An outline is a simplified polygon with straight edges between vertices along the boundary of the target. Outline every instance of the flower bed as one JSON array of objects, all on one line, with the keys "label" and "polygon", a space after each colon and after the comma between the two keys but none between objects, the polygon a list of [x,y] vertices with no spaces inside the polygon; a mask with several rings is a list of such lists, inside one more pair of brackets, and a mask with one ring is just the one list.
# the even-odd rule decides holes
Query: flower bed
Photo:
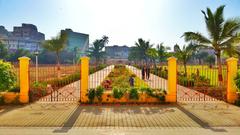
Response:
[{"label": "flower bed", "polygon": [[148,86],[144,81],[139,78],[125,67],[124,65],[116,65],[113,70],[109,74],[101,84],[101,86],[105,88],[107,90],[112,90],[114,87],[119,88],[123,88],[127,89],[131,88],[129,81],[129,78],[132,76],[134,79],[134,87],[148,87]]},{"label": "flower bed", "polygon": [[[95,89],[90,89],[88,90],[88,94],[85,96],[88,96],[88,103],[140,103],[164,103],[165,101],[166,92],[165,90],[157,89],[151,89],[144,81],[139,78],[125,67],[124,65],[116,65],[114,68],[105,79],[101,84],[101,86],[100,86]],[[129,78],[131,77],[135,78],[134,79],[134,86],[130,86]],[[96,93],[101,93],[99,94]]]}]

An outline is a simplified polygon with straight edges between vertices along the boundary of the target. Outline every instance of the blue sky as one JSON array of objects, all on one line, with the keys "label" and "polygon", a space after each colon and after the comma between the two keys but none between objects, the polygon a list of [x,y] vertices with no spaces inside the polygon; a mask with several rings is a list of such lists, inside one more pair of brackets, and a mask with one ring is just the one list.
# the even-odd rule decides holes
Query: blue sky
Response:
[{"label": "blue sky", "polygon": [[140,37],[150,41],[152,43],[157,44],[163,42],[168,46],[172,46],[177,43],[183,45],[184,41],[180,36],[186,31],[198,31],[202,33],[207,34],[201,10],[205,10],[209,6],[213,11],[220,5],[226,5],[225,10],[225,18],[235,17],[240,16],[240,0],[0,0],[0,25],[6,26],[5,27],[12,32],[13,26],[19,26],[23,23],[31,23],[37,25],[39,31],[45,33],[47,39],[57,34],[61,29],[70,28],[78,32],[90,34],[90,42],[105,35],[109,36],[110,40],[109,45],[114,45],[112,44],[133,46],[135,41]]}]

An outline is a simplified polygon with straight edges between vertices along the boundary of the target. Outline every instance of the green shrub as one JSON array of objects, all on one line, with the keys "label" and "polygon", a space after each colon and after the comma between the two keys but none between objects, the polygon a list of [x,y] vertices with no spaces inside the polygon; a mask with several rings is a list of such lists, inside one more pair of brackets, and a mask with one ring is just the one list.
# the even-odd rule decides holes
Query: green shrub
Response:
[{"label": "green shrub", "polygon": [[138,100],[139,99],[139,95],[138,90],[137,88],[130,88],[129,95],[129,99],[134,100]]},{"label": "green shrub", "polygon": [[235,83],[238,89],[238,92],[240,92],[240,70],[238,70],[237,75],[235,79]]},{"label": "green shrub", "polygon": [[100,103],[102,100],[102,96],[103,94],[105,89],[101,86],[98,86],[96,89],[96,93],[95,93],[98,100]]},{"label": "green shrub", "polygon": [[154,91],[154,95],[152,95],[160,100],[158,101],[164,102],[165,101],[165,97],[167,93],[165,90],[161,89],[155,89]]},{"label": "green shrub", "polygon": [[88,90],[88,95],[89,103],[93,103],[94,101],[95,95],[96,93],[94,92],[96,92],[94,88],[92,88]]},{"label": "green shrub", "polygon": [[80,80],[80,74],[78,71],[77,73],[70,75],[60,79],[54,79],[47,82],[49,85],[50,83],[52,87],[57,89],[67,85],[73,82]]},{"label": "green shrub", "polygon": [[47,95],[47,89],[46,91],[47,87],[47,83],[45,82],[35,82],[29,87],[31,87],[29,92],[30,100],[30,101],[34,101],[37,100],[42,97]]},{"label": "green shrub", "polygon": [[167,93],[166,92],[165,90],[160,89],[156,89],[146,88],[145,91],[146,94],[151,97],[157,98],[162,102],[166,101],[165,100],[165,97]]},{"label": "green shrub", "polygon": [[124,89],[114,87],[112,91],[113,91],[113,97],[117,99],[121,99],[124,95],[126,92],[126,90]]},{"label": "green shrub", "polygon": [[7,91],[11,92],[20,92],[20,86],[15,86],[13,87]]},{"label": "green shrub", "polygon": [[6,62],[2,61],[4,60],[0,60],[0,91],[5,91],[11,89],[16,83],[16,75],[13,70],[13,67],[10,63]]},{"label": "green shrub", "polygon": [[240,99],[238,99],[235,101],[235,105],[240,106]]},{"label": "green shrub", "polygon": [[180,85],[188,87],[193,87],[195,83],[194,81],[195,80],[190,78],[184,77],[181,76],[181,78],[179,75],[179,80],[178,80]]}]

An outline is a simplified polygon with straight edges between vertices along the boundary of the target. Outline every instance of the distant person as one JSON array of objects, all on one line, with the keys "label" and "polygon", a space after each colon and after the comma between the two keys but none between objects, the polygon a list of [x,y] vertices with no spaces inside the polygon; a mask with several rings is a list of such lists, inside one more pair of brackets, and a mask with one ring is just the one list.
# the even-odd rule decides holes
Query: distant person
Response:
[{"label": "distant person", "polygon": [[145,80],[145,66],[142,66],[141,73],[142,71],[142,80]]},{"label": "distant person", "polygon": [[146,77],[148,81],[150,77],[150,66],[147,66],[146,71]]},{"label": "distant person", "polygon": [[132,74],[129,79],[129,83],[131,87],[134,87],[134,78]]}]

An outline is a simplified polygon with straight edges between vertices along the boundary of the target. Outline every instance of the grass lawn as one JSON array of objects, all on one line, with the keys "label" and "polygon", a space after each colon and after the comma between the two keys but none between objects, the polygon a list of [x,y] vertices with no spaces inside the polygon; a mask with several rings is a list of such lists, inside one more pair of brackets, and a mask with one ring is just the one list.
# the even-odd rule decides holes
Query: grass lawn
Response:
[{"label": "grass lawn", "polygon": [[[195,66],[187,66],[187,75],[190,76],[191,76],[192,73],[197,73],[197,69],[199,70],[199,74],[200,76],[204,76],[210,80],[210,85],[217,86],[218,86],[218,70],[215,66],[215,68],[209,68],[209,66],[193,65]],[[224,83],[227,79],[227,71],[226,66],[223,66],[222,72],[223,76]],[[182,72],[184,71],[184,67],[182,66],[178,66],[178,71],[182,71]]]},{"label": "grass lawn", "polygon": [[[199,74],[200,76],[204,76],[210,80],[210,85],[214,86],[218,86],[218,68],[216,67],[211,68],[207,65],[187,65],[187,75],[190,77],[192,73],[197,73],[197,69],[199,70]],[[222,67],[222,71],[224,83],[227,79],[227,68],[224,64]],[[178,65],[178,71],[180,72],[184,72],[184,66],[182,65]],[[160,66],[163,68],[168,68],[168,66],[164,65],[165,66]]]}]

